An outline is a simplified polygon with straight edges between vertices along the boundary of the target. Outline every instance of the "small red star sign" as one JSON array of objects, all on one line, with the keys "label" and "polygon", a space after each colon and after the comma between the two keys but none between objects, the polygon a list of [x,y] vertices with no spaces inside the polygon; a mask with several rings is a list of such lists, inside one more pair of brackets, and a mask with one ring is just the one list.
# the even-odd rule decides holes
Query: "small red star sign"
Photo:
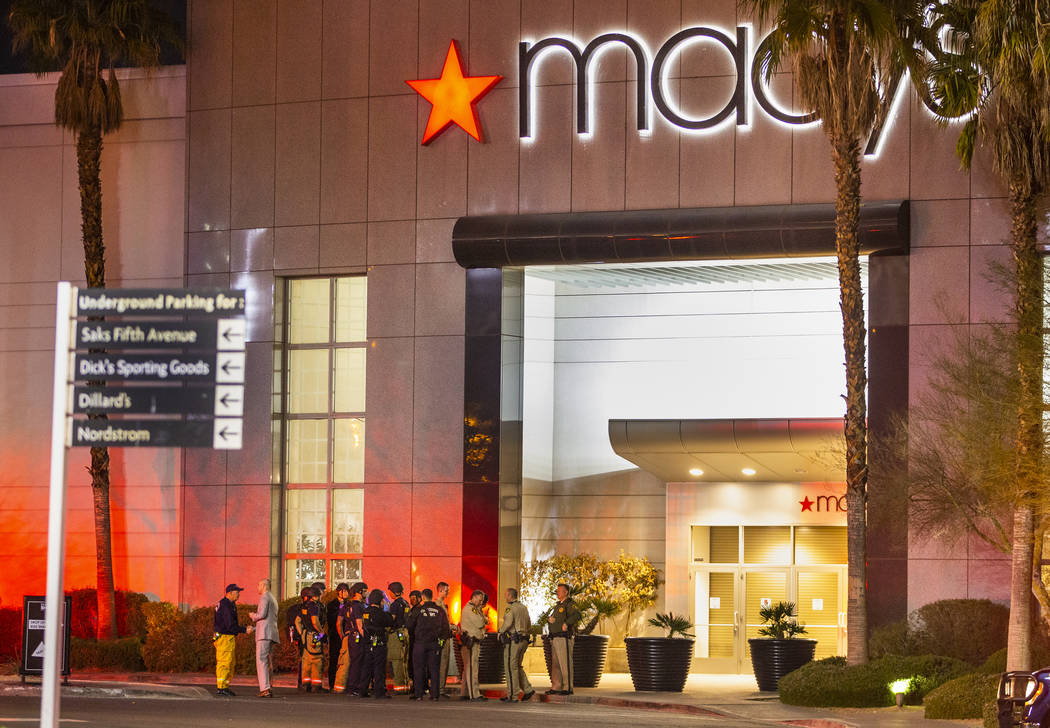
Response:
[{"label": "small red star sign", "polygon": [[806,495],[803,501],[799,502],[802,507],[801,510],[803,512],[808,511],[812,511],[812,506],[814,505],[814,501],[811,501]]},{"label": "small red star sign", "polygon": [[450,44],[440,78],[405,81],[416,91],[431,103],[432,107],[422,141],[425,145],[452,124],[458,125],[478,141],[482,141],[475,104],[504,77],[498,75],[472,77],[464,76],[457,43],[454,39]]}]

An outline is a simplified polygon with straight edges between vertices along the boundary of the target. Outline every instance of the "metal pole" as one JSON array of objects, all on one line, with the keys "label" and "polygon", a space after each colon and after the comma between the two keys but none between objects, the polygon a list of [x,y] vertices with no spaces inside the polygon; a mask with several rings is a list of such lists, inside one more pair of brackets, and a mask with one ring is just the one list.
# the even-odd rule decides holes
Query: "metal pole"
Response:
[{"label": "metal pole", "polygon": [[67,282],[58,282],[56,298],[54,379],[53,393],[47,564],[47,586],[45,608],[45,629],[40,721],[41,728],[58,728],[60,709],[59,675],[62,665],[64,606],[63,579],[65,540],[65,509],[67,442],[67,409],[70,349],[71,316],[76,289]]}]

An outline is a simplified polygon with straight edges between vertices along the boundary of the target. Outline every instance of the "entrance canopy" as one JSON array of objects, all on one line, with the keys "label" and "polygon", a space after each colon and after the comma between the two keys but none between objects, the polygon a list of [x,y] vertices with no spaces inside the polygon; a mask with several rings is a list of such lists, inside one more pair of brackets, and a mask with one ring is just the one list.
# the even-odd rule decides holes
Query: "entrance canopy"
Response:
[{"label": "entrance canopy", "polygon": [[844,482],[845,476],[842,418],[822,419],[618,420],[609,420],[609,438],[614,451],[620,456],[666,482],[704,481],[709,482]]}]

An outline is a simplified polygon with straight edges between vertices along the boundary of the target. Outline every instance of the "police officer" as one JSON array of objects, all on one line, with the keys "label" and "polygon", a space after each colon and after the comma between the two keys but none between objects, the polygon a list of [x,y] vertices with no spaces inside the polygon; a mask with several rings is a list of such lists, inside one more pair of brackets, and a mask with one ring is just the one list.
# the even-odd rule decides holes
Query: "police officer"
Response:
[{"label": "police officer", "polygon": [[417,612],[423,603],[421,590],[412,590],[409,594],[409,611],[405,619],[405,628],[408,635],[408,640],[405,651],[407,655],[408,671],[409,678],[414,682],[414,660],[413,655],[414,633],[414,629],[410,626],[408,617]]},{"label": "police officer", "polygon": [[433,600],[433,592],[426,588],[422,592],[423,602],[416,611],[411,612],[407,618],[408,628],[413,634],[414,691],[413,700],[423,700],[424,673],[430,671],[430,699],[434,701],[440,700],[440,684],[438,680],[442,650],[452,634],[446,613]]},{"label": "police officer", "polygon": [[252,627],[239,626],[236,608],[236,603],[243,588],[233,583],[226,585],[225,595],[218,603],[215,610],[213,639],[216,653],[217,696],[235,696],[229,686],[235,663],[235,639],[237,634],[252,633]]},{"label": "police officer", "polygon": [[302,599],[299,612],[296,616],[295,624],[302,646],[301,671],[301,686],[307,693],[315,689],[323,693],[330,692],[322,685],[324,644],[325,636],[321,608],[319,602],[319,594],[314,587],[304,587],[301,592]]},{"label": "police officer", "polygon": [[386,675],[388,630],[394,626],[394,618],[381,607],[385,596],[381,589],[373,589],[368,596],[368,605],[362,617],[364,644],[364,658],[359,693],[365,698],[368,694],[370,684],[375,698],[390,698],[386,691]]},{"label": "police officer", "polygon": [[[436,675],[438,682],[438,688],[443,694],[450,666],[450,660],[453,659],[451,651],[451,640],[447,640],[443,645],[441,654],[439,674]],[[449,616],[447,601],[450,589],[448,583],[441,581],[436,586],[436,594],[435,605],[445,612],[446,620]],[[432,680],[436,676],[431,675]]]},{"label": "police officer", "polygon": [[[352,602],[350,598],[350,586],[341,583],[337,588],[337,592],[340,596],[336,620],[336,630],[334,634],[339,645],[339,651],[337,659],[337,666],[333,684],[333,692],[341,693],[347,690],[350,664],[350,636],[352,631],[349,618],[349,614],[352,607]],[[353,686],[348,687],[353,691]]]},{"label": "police officer", "polygon": [[486,594],[482,591],[476,589],[463,610],[460,625],[460,648],[463,664],[463,677],[460,700],[488,700],[481,692],[478,680],[481,643],[485,636],[487,623],[487,618],[482,610]]},{"label": "police officer", "polygon": [[551,643],[552,660],[551,669],[551,688],[548,695],[568,695],[573,693],[573,680],[572,665],[575,628],[581,617],[581,613],[570,596],[570,587],[563,583],[557,586],[556,591],[558,600],[548,621]]},{"label": "police officer", "polygon": [[504,666],[508,689],[507,695],[500,700],[507,702],[518,702],[518,692],[523,690],[522,701],[527,701],[536,694],[522,666],[523,658],[528,645],[531,620],[527,608],[517,600],[518,596],[518,589],[508,588],[505,593],[507,605],[498,628],[500,642],[504,645],[503,650]]},{"label": "police officer", "polygon": [[388,590],[394,598],[389,607],[389,613],[394,622],[387,645],[387,658],[391,666],[394,693],[408,691],[408,675],[406,667],[406,656],[408,645],[408,637],[405,620],[410,609],[409,603],[402,597],[403,587],[400,582],[393,582],[388,585]]},{"label": "police officer", "polygon": [[362,619],[365,609],[364,598],[366,586],[363,582],[357,582],[350,587],[350,602],[344,618],[344,629],[348,637],[348,652],[349,668],[346,686],[349,696],[356,697],[360,696],[359,690],[362,678],[362,668],[364,657],[363,626]]},{"label": "police officer", "polygon": [[326,610],[326,622],[327,632],[329,636],[328,671],[329,688],[335,692],[339,692],[345,687],[345,683],[336,691],[336,676],[339,669],[339,661],[342,648],[342,641],[339,632],[339,617],[345,602],[349,597],[349,584],[341,583],[336,586],[336,597],[327,603]]}]

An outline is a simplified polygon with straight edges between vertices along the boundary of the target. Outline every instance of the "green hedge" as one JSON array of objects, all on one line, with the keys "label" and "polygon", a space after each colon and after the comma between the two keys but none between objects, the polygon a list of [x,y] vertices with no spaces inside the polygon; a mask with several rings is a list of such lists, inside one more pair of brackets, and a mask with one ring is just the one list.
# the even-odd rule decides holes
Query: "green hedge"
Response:
[{"label": "green hedge", "polygon": [[98,668],[96,669],[137,672],[145,669],[142,656],[142,641],[136,637],[130,637],[101,641],[71,637],[70,654],[70,665],[72,669]]},{"label": "green hedge", "polygon": [[844,657],[834,657],[810,663],[780,679],[779,692],[781,702],[792,705],[824,707],[882,707],[895,705],[895,699],[888,686],[894,681],[911,678],[909,689],[905,696],[906,704],[919,704],[927,693],[947,681],[967,673],[972,669],[968,664],[953,658],[928,655],[924,656],[887,656],[862,665],[848,666]]},{"label": "green hedge", "polygon": [[998,650],[1006,646],[1009,611],[1007,606],[983,599],[950,599],[930,603],[912,612],[907,619],[881,627],[873,631],[869,643],[869,655],[874,658],[890,655],[904,655],[917,656],[931,654],[953,657],[978,667]]},{"label": "green hedge", "polygon": [[1000,677],[992,674],[971,673],[946,682],[926,695],[923,703],[925,710],[925,719],[982,719],[985,705],[995,701]]}]

